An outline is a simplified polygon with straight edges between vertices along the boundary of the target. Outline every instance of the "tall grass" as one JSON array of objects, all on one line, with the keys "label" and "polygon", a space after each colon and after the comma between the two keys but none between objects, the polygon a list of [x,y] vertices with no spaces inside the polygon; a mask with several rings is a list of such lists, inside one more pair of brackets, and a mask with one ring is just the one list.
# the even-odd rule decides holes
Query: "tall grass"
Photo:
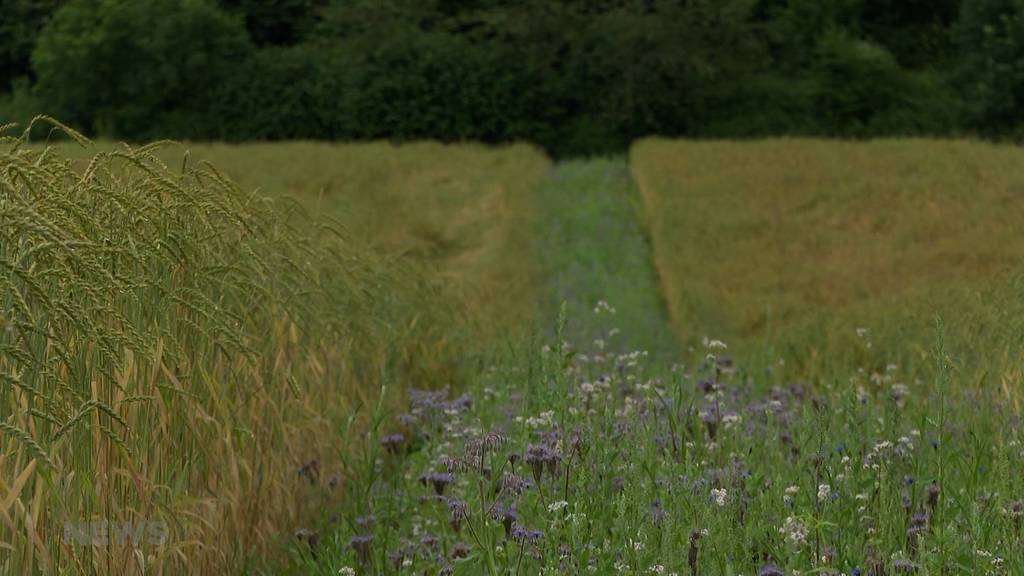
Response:
[{"label": "tall grass", "polygon": [[[464,359],[457,312],[440,297],[440,287],[401,259],[382,258],[326,221],[314,226],[294,208],[285,210],[258,195],[244,193],[212,165],[184,160],[169,166],[157,158],[162,144],[101,150],[64,128],[90,155],[83,166],[52,148],[30,146],[25,133],[0,139],[0,573],[221,573],[229,566],[240,567],[332,497],[333,457],[348,439],[337,434],[355,406],[373,400],[388,385],[410,382],[437,387],[455,381]],[[165,545],[83,547],[62,538],[64,522],[82,520],[160,520],[170,527]]]}]

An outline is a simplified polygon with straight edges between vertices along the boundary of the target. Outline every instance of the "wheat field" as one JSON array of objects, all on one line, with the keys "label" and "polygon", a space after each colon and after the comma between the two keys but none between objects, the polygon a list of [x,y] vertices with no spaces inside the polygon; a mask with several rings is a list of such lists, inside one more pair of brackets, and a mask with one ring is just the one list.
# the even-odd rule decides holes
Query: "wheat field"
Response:
[{"label": "wheat field", "polygon": [[[402,573],[407,559],[416,570],[501,574],[559,565],[619,574],[625,565],[691,571],[699,564],[734,574],[776,564],[796,569],[900,565],[981,567],[991,553],[1015,568],[1012,552],[1022,546],[1019,517],[999,516],[979,494],[1001,491],[1004,510],[1021,509],[1019,463],[1024,297],[1020,153],[1012,147],[964,141],[880,141],[638,142],[628,157],[552,163],[532,146],[289,143],[232,145],[160,142],[142,146],[94,142],[46,118],[72,140],[47,145],[8,127],[0,143],[0,574]],[[133,546],[81,545],[75,527],[95,521],[160,523],[162,540]],[[485,440],[493,463],[447,471],[438,464],[461,453],[479,455]],[[808,552],[808,531],[832,548],[832,556]],[[968,464],[992,456],[998,465],[985,477]],[[846,451],[865,462],[885,455],[884,469],[852,465]],[[968,419],[964,429],[940,425],[957,413]],[[532,470],[532,480],[514,471],[520,459]],[[100,540],[127,536],[110,526]],[[809,501],[792,498],[807,482]],[[870,516],[860,508],[874,489]],[[686,479],[681,492],[664,478]],[[501,518],[488,513],[514,501]]]},{"label": "wheat field", "polygon": [[[1013,334],[1005,319],[1018,315],[1020,290],[1017,279],[1024,254],[1024,238],[1019,231],[1024,212],[1024,154],[1016,147],[966,141],[892,140],[861,142],[784,139],[749,142],[691,142],[651,139],[633,145],[630,165],[642,196],[653,252],[672,320],[679,335],[691,345],[705,336],[722,339],[744,350],[769,347],[785,359],[811,364],[824,357],[841,364],[866,343],[863,334],[871,334],[877,348],[907,350],[910,356],[932,340],[935,317],[959,326],[963,342],[979,349]],[[985,355],[990,358],[1013,350],[1002,344]]]},{"label": "wheat field", "polygon": [[[196,574],[238,569],[290,539],[293,527],[314,517],[337,494],[337,455],[351,436],[369,425],[364,407],[387,401],[389,388],[457,386],[483,334],[508,334],[490,326],[521,312],[527,293],[515,283],[526,280],[514,240],[522,189],[548,166],[543,156],[523,147],[496,154],[477,147],[290,147],[291,156],[262,161],[252,149],[188,148],[166,143],[135,147],[94,144],[65,128],[78,142],[50,147],[29,143],[15,132],[0,143],[0,305],[0,379],[0,552],[0,573],[22,574],[63,572]],[[161,521],[168,527],[166,547],[79,547],[62,537],[67,523],[97,519]],[[508,303],[493,316],[484,317],[482,300]],[[256,181],[268,183],[270,197],[254,190]],[[222,162],[237,182],[204,159]],[[490,225],[502,213],[508,222]]]}]

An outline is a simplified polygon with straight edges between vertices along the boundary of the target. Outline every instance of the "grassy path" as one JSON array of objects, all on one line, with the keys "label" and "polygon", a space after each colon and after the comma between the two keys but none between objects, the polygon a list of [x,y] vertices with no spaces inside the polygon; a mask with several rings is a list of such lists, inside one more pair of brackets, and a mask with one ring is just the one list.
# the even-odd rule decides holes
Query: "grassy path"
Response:
[{"label": "grassy path", "polygon": [[[587,342],[606,337],[612,350],[617,344],[646,350],[657,359],[668,360],[676,357],[678,349],[665,309],[648,245],[637,219],[636,192],[624,157],[567,162],[557,165],[540,184],[536,205],[540,207],[535,225],[534,248],[536,264],[539,268],[537,292],[541,300],[539,318],[550,324],[557,316],[562,302],[566,303],[568,315],[567,339],[573,342]],[[605,309],[594,313],[599,301],[606,301],[615,312]],[[612,328],[617,328],[622,334],[608,338]]]}]

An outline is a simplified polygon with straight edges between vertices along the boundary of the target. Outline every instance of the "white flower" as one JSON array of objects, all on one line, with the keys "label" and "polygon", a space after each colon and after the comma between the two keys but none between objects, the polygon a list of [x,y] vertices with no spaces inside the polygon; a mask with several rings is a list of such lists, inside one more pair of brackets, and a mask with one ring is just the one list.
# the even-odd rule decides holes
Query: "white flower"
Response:
[{"label": "white flower", "polygon": [[653,574],[663,574],[665,570],[664,566],[660,565],[654,565],[650,566],[648,571]]},{"label": "white flower", "polygon": [[720,340],[709,339],[705,336],[703,339],[703,344],[706,348],[711,349],[726,349],[727,345]]},{"label": "white flower", "polygon": [[791,517],[787,517],[782,528],[779,529],[780,533],[783,534],[790,543],[796,546],[800,546],[805,543],[807,535],[807,530],[802,521],[797,518]]},{"label": "white flower", "polygon": [[540,413],[538,417],[529,417],[526,421],[527,426],[534,429],[552,425],[554,414],[553,410]]},{"label": "white flower", "polygon": [[727,414],[722,417],[722,421],[724,428],[728,429],[742,422],[742,417],[737,414]]},{"label": "white flower", "polygon": [[827,484],[822,484],[818,486],[818,491],[817,496],[820,503],[828,499],[831,493],[831,487]]},{"label": "white flower", "polygon": [[711,495],[715,502],[718,507],[725,506],[728,494],[726,489],[711,489]]},{"label": "white flower", "polygon": [[795,485],[790,485],[792,486],[787,487],[785,491],[786,495],[795,495],[799,490],[799,486]]},{"label": "white flower", "polygon": [[548,511],[552,513],[559,511],[563,509],[568,505],[568,501],[560,501],[552,502],[548,507]]},{"label": "white flower", "polygon": [[355,569],[346,566],[339,569],[338,574],[341,576],[355,576]]}]

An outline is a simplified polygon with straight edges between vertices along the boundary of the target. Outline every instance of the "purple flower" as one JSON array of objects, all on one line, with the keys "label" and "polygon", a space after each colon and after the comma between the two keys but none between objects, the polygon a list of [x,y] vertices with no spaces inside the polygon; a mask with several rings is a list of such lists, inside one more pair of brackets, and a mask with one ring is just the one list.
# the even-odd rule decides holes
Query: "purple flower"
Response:
[{"label": "purple flower", "polygon": [[654,500],[650,505],[651,512],[652,516],[652,523],[656,526],[661,524],[663,520],[667,517],[667,513],[662,506],[660,500]]},{"label": "purple flower", "polygon": [[514,504],[507,507],[500,504],[494,506],[491,514],[494,519],[501,521],[505,530],[506,538],[512,537],[512,531],[517,524],[518,516]]},{"label": "purple flower", "polygon": [[620,494],[624,491],[625,483],[624,479],[621,477],[614,477],[611,482],[613,491]]},{"label": "purple flower", "polygon": [[317,553],[317,547],[319,538],[317,533],[305,528],[301,528],[295,532],[295,537],[299,540],[307,543],[313,556],[315,557]]},{"label": "purple flower", "polygon": [[480,438],[473,439],[467,442],[465,446],[465,458],[469,460],[478,460],[481,456],[494,451],[500,448],[507,442],[507,438],[503,434],[492,432]]},{"label": "purple flower", "polygon": [[420,483],[425,486],[432,485],[434,490],[437,495],[443,495],[445,488],[455,480],[451,473],[443,472],[445,473],[431,472],[421,475],[419,478]]},{"label": "purple flower", "polygon": [[365,516],[360,516],[355,519],[355,522],[358,527],[365,529],[370,528],[374,523],[376,519],[373,513]]},{"label": "purple flower", "polygon": [[934,511],[937,505],[941,491],[940,487],[937,484],[933,483],[926,488],[926,505],[928,509]]},{"label": "purple flower", "polygon": [[364,564],[368,562],[370,557],[371,547],[373,539],[372,535],[357,535],[350,538],[349,546],[355,551],[358,561]]},{"label": "purple flower", "polygon": [[313,459],[303,464],[298,470],[298,476],[307,478],[311,484],[315,484],[319,476],[320,468],[318,459]]},{"label": "purple flower", "polygon": [[381,445],[391,454],[399,454],[405,441],[404,435],[400,433],[395,433],[384,436],[380,441]]},{"label": "purple flower", "polygon": [[777,566],[769,564],[760,568],[758,572],[758,576],[785,576],[785,572]]},{"label": "purple flower", "polygon": [[542,445],[536,445],[530,444],[524,456],[525,463],[530,466],[535,482],[540,483],[546,468],[551,475],[556,474],[557,466],[561,459],[561,454],[554,450]]},{"label": "purple flower", "polygon": [[909,560],[903,559],[897,559],[893,561],[892,566],[895,573],[900,574],[910,574],[914,572],[916,567],[915,567],[914,563]]},{"label": "purple flower", "polygon": [[469,556],[470,552],[470,547],[464,543],[459,542],[455,544],[452,549],[451,554],[452,559],[465,558]]},{"label": "purple flower", "polygon": [[530,488],[533,484],[528,478],[520,475],[506,472],[502,476],[497,487],[498,493],[506,493],[516,496],[520,495]]},{"label": "purple flower", "polygon": [[517,523],[512,526],[511,533],[511,538],[516,541],[521,541],[525,539],[527,535],[527,530],[523,527]]},{"label": "purple flower", "polygon": [[712,410],[706,410],[701,413],[702,420],[707,428],[709,439],[714,442],[716,438],[719,421],[718,415]]},{"label": "purple flower", "polygon": [[467,505],[463,502],[454,498],[448,498],[447,505],[449,513],[449,521],[450,525],[455,532],[459,532],[461,528],[461,522],[466,517]]}]

